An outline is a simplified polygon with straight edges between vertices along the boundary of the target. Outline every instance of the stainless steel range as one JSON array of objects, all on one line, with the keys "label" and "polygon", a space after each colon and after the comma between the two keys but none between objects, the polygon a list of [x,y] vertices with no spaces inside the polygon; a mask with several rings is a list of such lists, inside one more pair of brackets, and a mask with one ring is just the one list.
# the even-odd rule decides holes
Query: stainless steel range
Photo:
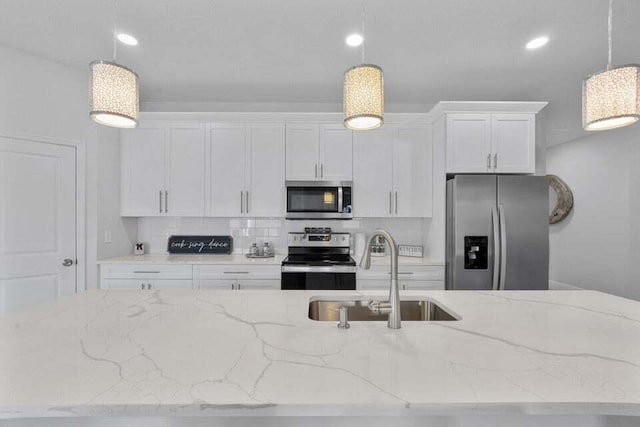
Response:
[{"label": "stainless steel range", "polygon": [[356,264],[350,255],[350,233],[332,233],[331,228],[305,228],[304,232],[288,233],[288,257],[282,261],[281,290],[356,290]]}]

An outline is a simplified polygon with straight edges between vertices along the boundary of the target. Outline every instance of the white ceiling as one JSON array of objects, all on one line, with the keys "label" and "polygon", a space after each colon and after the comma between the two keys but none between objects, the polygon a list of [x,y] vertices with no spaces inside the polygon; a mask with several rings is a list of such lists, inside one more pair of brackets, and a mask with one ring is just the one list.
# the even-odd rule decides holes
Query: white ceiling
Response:
[{"label": "white ceiling", "polygon": [[[440,100],[522,100],[549,101],[545,128],[551,145],[580,136],[581,78],[606,67],[608,0],[367,0],[366,61],[381,65],[385,72],[385,93],[388,104],[431,104]],[[288,103],[340,103],[344,69],[360,62],[360,50],[345,46],[344,36],[360,28],[360,0],[119,0],[117,27],[136,36],[141,42],[136,48],[119,45],[118,61],[135,69],[140,74],[142,101]],[[113,2],[105,0],[0,0],[0,44],[78,67],[85,67],[93,59],[111,59]],[[614,64],[640,62],[640,0],[617,0],[614,4]],[[537,51],[525,51],[524,43],[540,33],[552,37],[549,45]]]}]

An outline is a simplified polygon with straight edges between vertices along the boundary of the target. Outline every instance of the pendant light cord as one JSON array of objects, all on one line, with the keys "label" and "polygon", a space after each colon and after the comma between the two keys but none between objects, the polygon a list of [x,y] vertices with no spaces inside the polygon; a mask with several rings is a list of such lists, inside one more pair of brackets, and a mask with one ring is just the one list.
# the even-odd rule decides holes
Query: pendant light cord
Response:
[{"label": "pendant light cord", "polygon": [[608,21],[608,61],[607,70],[611,70],[612,66],[612,26],[613,4],[613,0],[609,0]]},{"label": "pendant light cord", "polygon": [[114,0],[113,7],[113,62],[117,62],[117,29],[116,25],[117,19],[117,0]]},{"label": "pendant light cord", "polygon": [[362,58],[362,64],[366,63],[365,62],[365,46],[367,41],[365,35],[365,24],[366,18],[365,5],[364,0],[362,0],[361,6],[362,10],[361,12],[362,26],[362,34],[363,40],[361,52]]}]

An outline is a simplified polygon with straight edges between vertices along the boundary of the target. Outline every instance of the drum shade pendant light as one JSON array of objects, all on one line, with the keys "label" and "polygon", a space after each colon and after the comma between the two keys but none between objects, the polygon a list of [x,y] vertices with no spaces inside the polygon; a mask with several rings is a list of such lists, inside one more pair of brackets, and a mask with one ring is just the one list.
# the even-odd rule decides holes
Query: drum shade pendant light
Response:
[{"label": "drum shade pendant light", "polygon": [[[90,117],[96,122],[102,125],[119,128],[134,128],[138,125],[139,97],[138,75],[132,70],[117,63],[117,48],[116,15],[114,11],[113,52],[113,61],[94,61],[89,64],[89,89]],[[117,4],[114,0],[114,9],[117,10]]]},{"label": "drum shade pendant light", "polygon": [[588,131],[596,131],[612,129],[630,125],[640,120],[640,66],[634,64],[617,67],[612,67],[612,20],[613,0],[609,1],[608,30],[608,63],[606,71],[587,77],[583,82],[583,128]]},{"label": "drum shade pendant light", "polygon": [[[362,64],[351,68],[346,71],[344,76],[343,97],[344,127],[354,130],[368,130],[380,127],[383,123],[384,101],[384,92],[383,71],[379,66],[365,63],[365,39],[361,46]],[[363,0],[362,5],[362,36],[365,37],[365,9]]]}]

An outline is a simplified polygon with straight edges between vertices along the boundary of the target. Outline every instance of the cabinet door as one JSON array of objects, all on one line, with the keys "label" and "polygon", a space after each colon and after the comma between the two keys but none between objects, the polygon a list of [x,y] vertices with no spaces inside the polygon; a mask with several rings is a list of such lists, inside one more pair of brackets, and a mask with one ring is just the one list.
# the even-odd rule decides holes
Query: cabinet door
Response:
[{"label": "cabinet door", "polygon": [[165,210],[168,215],[175,216],[204,216],[205,210],[205,125],[198,124],[177,124],[168,126],[167,137],[166,188],[165,201]]},{"label": "cabinet door", "polygon": [[240,279],[236,282],[237,284],[236,289],[241,290],[281,290],[280,280],[273,279],[257,280],[246,280]]},{"label": "cabinet door", "polygon": [[400,289],[409,290],[444,290],[444,281],[407,281],[403,283],[404,286]]},{"label": "cabinet door", "polygon": [[342,125],[321,125],[320,130],[320,153],[319,164],[320,162],[319,178],[323,180],[334,181],[351,181],[353,177],[353,132]]},{"label": "cabinet door", "polygon": [[394,128],[387,125],[382,128],[372,130],[356,132],[354,136],[354,188],[353,193],[354,215],[358,217],[387,217],[392,216],[392,182],[393,136]]},{"label": "cabinet door", "polygon": [[207,169],[208,177],[207,181],[209,185],[208,215],[222,217],[235,217],[244,215],[245,211],[244,191],[245,187],[245,124],[215,124],[208,127],[208,135],[209,139],[208,148],[209,167]]},{"label": "cabinet door", "polygon": [[286,124],[286,180],[314,180],[319,179],[319,125],[315,124]]},{"label": "cabinet door", "polygon": [[101,282],[101,289],[133,289],[148,291],[146,290],[163,289],[192,289],[192,280],[164,280],[142,279],[103,279]]},{"label": "cabinet door", "polygon": [[159,216],[164,215],[164,207],[163,203],[164,193],[165,133],[165,127],[161,124],[143,124],[135,129],[122,131],[122,197],[122,216]]},{"label": "cabinet door", "polygon": [[258,124],[248,126],[247,159],[247,183],[246,188],[248,192],[246,211],[249,216],[256,217],[283,217],[285,208],[285,141],[284,124]]},{"label": "cabinet door", "polygon": [[218,279],[212,280],[208,280],[199,280],[195,281],[195,289],[207,289],[230,290],[236,290],[236,279]]},{"label": "cabinet door", "polygon": [[147,285],[147,289],[152,291],[156,289],[192,289],[193,284],[192,280],[146,280]]},{"label": "cabinet door", "polygon": [[447,114],[446,136],[447,156],[447,173],[483,173],[492,172],[490,163],[491,147],[491,114],[480,114],[460,113],[460,114]]},{"label": "cabinet door", "polygon": [[394,207],[394,216],[403,217],[430,217],[432,213],[432,134],[430,125],[403,125],[397,127],[394,140],[393,159]]},{"label": "cabinet door", "polygon": [[390,280],[362,279],[357,279],[357,290],[388,290],[390,287]]},{"label": "cabinet door", "polygon": [[494,164],[495,172],[500,173],[535,173],[535,116],[532,114],[492,114],[492,151],[494,155]]}]

